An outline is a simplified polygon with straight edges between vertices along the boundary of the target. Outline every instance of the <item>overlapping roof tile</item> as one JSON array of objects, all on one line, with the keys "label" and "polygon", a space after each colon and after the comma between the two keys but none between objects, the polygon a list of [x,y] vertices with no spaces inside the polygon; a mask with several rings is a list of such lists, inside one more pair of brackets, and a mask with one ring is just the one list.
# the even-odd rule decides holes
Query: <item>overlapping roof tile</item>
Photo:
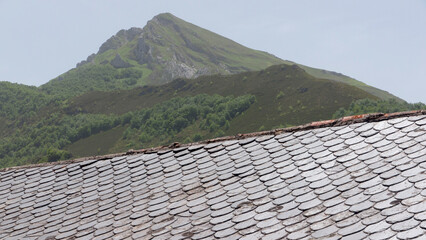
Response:
[{"label": "overlapping roof tile", "polygon": [[404,114],[360,116],[311,124],[302,127],[242,136],[172,148],[154,149],[95,160],[89,159],[59,163],[4,169],[0,171],[0,239],[226,239],[424,239],[426,232],[426,116],[424,111]]}]

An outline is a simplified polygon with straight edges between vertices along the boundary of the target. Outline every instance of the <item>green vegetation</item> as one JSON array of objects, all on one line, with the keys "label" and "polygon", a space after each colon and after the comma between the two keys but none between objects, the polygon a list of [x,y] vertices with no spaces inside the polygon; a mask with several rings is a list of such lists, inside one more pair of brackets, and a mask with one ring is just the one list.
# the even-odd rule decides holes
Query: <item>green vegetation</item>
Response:
[{"label": "green vegetation", "polygon": [[[76,96],[89,91],[111,91],[121,89],[129,89],[139,86],[164,84],[180,77],[190,78],[201,75],[224,74],[231,74],[249,71],[258,71],[273,65],[282,64],[291,65],[295,64],[306,71],[310,75],[316,78],[327,79],[347,84],[363,90],[381,99],[399,99],[384,91],[374,88],[354,79],[338,73],[309,67],[280,59],[268,53],[247,48],[231,40],[182,20],[168,13],[164,13],[155,17],[143,28],[133,28],[126,30],[121,30],[102,45],[97,53],[89,57],[85,64],[81,64],[76,68],[63,74],[42,86],[42,90],[50,94],[65,96]],[[114,63],[116,57],[120,59],[121,67]]]},{"label": "green vegetation", "polygon": [[205,139],[206,137],[219,136],[223,136],[223,130],[230,127],[229,120],[230,121],[244,112],[255,102],[255,97],[251,95],[245,95],[234,98],[233,96],[223,97],[216,95],[211,96],[204,94],[192,97],[180,98],[174,98],[150,108],[126,114],[122,117],[130,116],[129,126],[124,132],[122,141],[126,142],[128,148],[135,148],[150,147],[167,144],[179,140],[179,133],[190,126],[196,127],[197,131],[192,135],[181,137],[181,141],[189,137],[189,141]]},{"label": "green vegetation", "polygon": [[[410,105],[390,94],[338,73],[312,68],[280,59],[270,54],[247,48],[233,41],[184,21],[170,14],[160,14],[150,21],[143,29],[135,28],[120,31],[101,46],[97,54],[93,54],[75,68],[61,75],[38,88],[0,81],[0,167],[61,160],[76,157],[125,151],[131,148],[144,148],[177,142],[192,142],[214,137],[266,130],[278,127],[286,127],[330,118],[334,115],[356,114],[371,111],[397,111],[415,108],[424,108],[424,105]],[[381,99],[396,99],[392,101],[376,101]],[[385,105],[388,110],[382,110]]]},{"label": "green vegetation", "polygon": [[276,98],[277,100],[283,97],[284,97],[285,93],[284,95],[283,91],[279,91],[279,92],[276,96]]},{"label": "green vegetation", "polygon": [[[116,151],[125,151],[131,148],[139,148],[151,146],[155,144],[168,144],[174,141],[174,137],[190,126],[200,129],[188,140],[199,139],[223,134],[223,129],[229,128],[229,121],[246,111],[255,101],[254,96],[246,95],[235,98],[231,96],[225,97],[217,95],[210,96],[203,94],[192,97],[182,98],[174,98],[149,108],[120,115],[116,115],[81,113],[69,115],[57,108],[55,112],[31,124],[24,124],[9,135],[2,138],[0,142],[0,167],[61,160],[84,155],[88,153],[93,154],[104,154],[110,152],[105,146],[87,145],[78,147],[78,141],[97,135],[101,139],[106,136],[111,138],[106,140],[108,145]],[[108,134],[107,131],[112,131],[114,135]]]},{"label": "green vegetation", "polygon": [[[275,64],[280,64],[286,62],[270,54],[247,48],[231,40],[182,20],[170,14],[160,14],[150,21],[143,29],[135,28],[120,31],[101,46],[100,50],[85,63],[63,74],[43,85],[41,89],[50,94],[65,96],[76,96],[86,92],[95,90],[102,91],[109,91],[121,89],[127,89],[148,84],[155,85],[167,83],[178,77],[190,77],[202,74],[224,74],[235,73],[253,70],[259,70]],[[113,61],[118,55],[125,64],[122,68],[114,67]],[[144,49],[149,53],[140,53],[140,48]],[[138,37],[144,32],[142,40]]]},{"label": "green vegetation", "polygon": [[60,151],[68,144],[79,139],[84,138],[117,125],[121,123],[113,116],[97,114],[79,114],[71,116],[57,112],[50,114],[39,120],[32,123],[26,123],[19,127],[13,129],[13,132],[2,138],[0,142],[0,167],[5,167],[9,166],[50,161],[54,161],[71,158],[68,152]]},{"label": "green vegetation", "polygon": [[64,97],[76,96],[88,91],[110,91],[120,89],[130,89],[136,86],[144,85],[143,76],[143,70],[139,68],[125,68],[119,69],[115,68],[110,65],[95,65],[91,64],[89,65],[85,65],[75,69],[73,69],[44,85],[42,85],[40,89],[47,94]]},{"label": "green vegetation", "polygon": [[103,92],[93,92],[71,99],[67,111],[74,112],[83,112],[105,114],[111,113],[122,114],[127,112],[150,107],[160,102],[166,101],[173,97],[185,97],[205,93],[212,95],[217,94],[224,96],[232,95],[237,96],[248,94],[256,96],[257,102],[242,115],[235,118],[231,123],[231,127],[223,132],[227,135],[233,135],[238,133],[253,132],[258,131],[259,127],[263,125],[265,130],[281,125],[297,125],[319,120],[330,119],[339,108],[349,106],[352,101],[367,98],[376,100],[376,97],[357,88],[339,82],[315,78],[309,75],[302,69],[295,65],[291,66],[285,65],[276,65],[260,71],[242,73],[231,75],[224,75],[204,76],[194,79],[178,79],[167,84],[159,86],[148,86],[136,88],[129,90],[116,91],[107,93]]},{"label": "green vegetation", "polygon": [[27,119],[33,117],[36,113],[38,111],[49,102],[50,98],[45,94],[41,92],[35,87],[34,87],[6,82],[0,82],[0,117],[10,119],[8,120]]},{"label": "green vegetation", "polygon": [[426,109],[426,105],[422,103],[410,103],[398,101],[394,99],[386,100],[379,100],[377,101],[369,99],[361,99],[355,101],[351,103],[349,107],[345,108],[341,108],[333,114],[333,118],[338,118],[346,116],[358,115],[362,114],[371,113],[388,113],[408,111],[415,110],[422,110]]},{"label": "green vegetation", "polygon": [[395,99],[402,102],[403,100],[387,92],[377,88],[368,85],[362,82],[352,78],[339,73],[334,72],[321,69],[314,68],[298,64],[298,66],[305,70],[307,73],[318,78],[328,79],[331,80],[347,84],[361,89],[377,97],[382,100]]},{"label": "green vegetation", "polygon": [[[260,71],[228,75],[203,76],[195,79],[178,79],[162,86],[148,86],[132,88],[128,90],[102,91],[93,91],[77,97],[67,97],[67,92],[52,95],[38,88],[8,83],[1,83],[0,126],[0,167],[61,160],[78,157],[124,151],[168,144],[175,142],[186,143],[226,135],[267,130],[278,127],[286,127],[334,117],[372,112],[389,112],[416,109],[425,109],[425,104],[410,104],[393,100],[381,101],[376,97],[358,88],[340,82],[314,78],[296,65],[276,65]],[[122,79],[130,79],[138,75],[137,70],[121,69],[108,72],[112,69],[107,66],[107,73]],[[105,75],[101,72],[87,70],[102,79]]]}]

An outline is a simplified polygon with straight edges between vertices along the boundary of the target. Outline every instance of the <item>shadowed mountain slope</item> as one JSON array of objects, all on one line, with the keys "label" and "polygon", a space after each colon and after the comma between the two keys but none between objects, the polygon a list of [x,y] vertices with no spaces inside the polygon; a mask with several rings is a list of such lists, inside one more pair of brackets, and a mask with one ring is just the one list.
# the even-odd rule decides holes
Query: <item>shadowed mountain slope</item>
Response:
[{"label": "shadowed mountain slope", "polygon": [[256,131],[262,126],[268,129],[281,125],[295,125],[323,119],[330,119],[339,108],[347,106],[354,100],[368,98],[374,100],[378,98],[358,88],[349,85],[334,81],[312,77],[295,64],[291,66],[283,64],[270,67],[260,71],[248,72],[232,75],[222,75],[202,76],[195,79],[178,79],[162,86],[146,86],[129,90],[110,92],[91,92],[70,100],[69,112],[76,112],[110,114],[122,114],[126,112],[146,108],[175,97],[194,96],[201,93],[218,94],[222,96],[251,94],[255,96],[257,100],[249,110],[235,120],[236,124],[232,124],[228,134],[234,134],[244,132]]}]

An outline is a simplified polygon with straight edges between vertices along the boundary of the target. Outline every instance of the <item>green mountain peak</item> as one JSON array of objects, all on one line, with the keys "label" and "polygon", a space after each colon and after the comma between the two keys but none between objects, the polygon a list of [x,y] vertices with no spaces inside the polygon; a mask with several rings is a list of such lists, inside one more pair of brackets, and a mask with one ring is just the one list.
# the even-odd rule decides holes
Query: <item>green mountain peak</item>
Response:
[{"label": "green mountain peak", "polygon": [[49,94],[75,96],[92,90],[108,91],[120,89],[130,89],[137,86],[152,85],[161,85],[169,82],[177,78],[194,78],[205,75],[224,74],[233,74],[248,71],[257,71],[273,65],[282,64],[292,65],[296,64],[314,77],[333,80],[355,86],[383,99],[397,98],[386,92],[367,85],[344,75],[329,71],[313,68],[278,58],[271,54],[261,51],[250,49],[229,39],[185,21],[169,13],[162,13],[150,19],[143,28],[134,27],[126,30],[120,30],[101,45],[98,52],[89,56],[86,60],[78,63],[76,67],[52,80],[40,88]]},{"label": "green mountain peak", "polygon": [[98,51],[72,69],[38,88],[0,81],[0,167],[59,160],[74,157],[110,153],[161,145],[167,145],[173,142],[188,142],[235,134],[296,125],[348,115],[382,111],[390,112],[426,108],[423,104],[414,105],[403,102],[379,100],[397,97],[341,74],[325,70],[313,68],[280,59],[270,54],[245,47],[231,40],[182,20],[169,13],[163,13],[154,17],[142,29],[137,27],[119,31],[102,44]]},{"label": "green mountain peak", "polygon": [[[162,13],[149,20],[143,28],[136,27],[125,30],[121,30],[101,45],[98,52],[91,55],[85,60],[77,64],[76,68],[70,70],[42,86],[44,90],[50,93],[58,92],[62,94],[77,95],[89,90],[102,90],[127,89],[148,84],[153,85],[163,84],[178,78],[193,78],[204,75],[237,73],[247,71],[261,70],[272,65],[286,63],[286,62],[270,54],[245,47],[231,40],[178,18],[169,13]],[[106,71],[111,77],[104,77]]]}]

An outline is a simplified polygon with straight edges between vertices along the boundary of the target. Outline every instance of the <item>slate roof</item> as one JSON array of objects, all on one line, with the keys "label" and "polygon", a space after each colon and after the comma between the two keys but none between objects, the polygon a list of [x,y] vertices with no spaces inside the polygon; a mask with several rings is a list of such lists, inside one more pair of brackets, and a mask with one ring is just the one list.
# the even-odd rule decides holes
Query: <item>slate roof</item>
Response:
[{"label": "slate roof", "polygon": [[0,239],[230,239],[416,239],[424,238],[426,231],[426,119],[425,111],[391,115],[366,115],[311,124],[304,126],[218,140],[175,148],[152,149],[130,154],[95,160],[86,159],[52,164],[18,167],[0,170]]}]

